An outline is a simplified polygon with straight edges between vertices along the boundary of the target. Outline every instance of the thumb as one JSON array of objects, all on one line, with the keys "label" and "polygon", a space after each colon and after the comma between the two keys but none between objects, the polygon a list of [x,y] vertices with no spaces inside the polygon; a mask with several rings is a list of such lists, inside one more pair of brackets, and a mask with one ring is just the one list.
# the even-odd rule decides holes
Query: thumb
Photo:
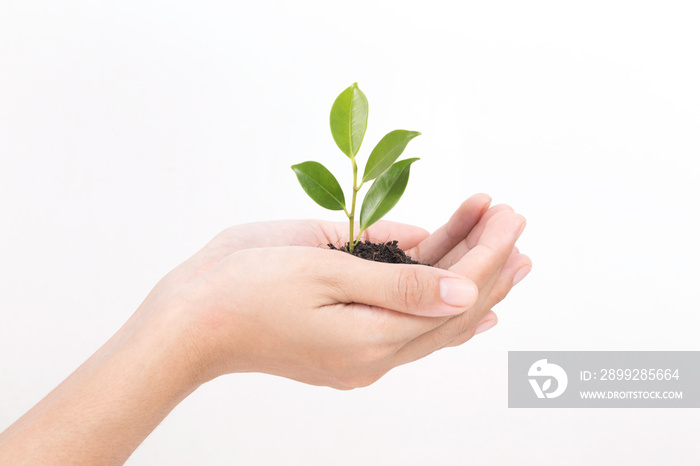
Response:
[{"label": "thumb", "polygon": [[422,265],[392,264],[375,262],[346,255],[343,259],[345,263],[341,267],[333,268],[343,277],[334,277],[343,281],[332,280],[343,285],[335,287],[336,298],[343,301],[377,306],[408,314],[432,317],[457,315],[461,313],[476,303],[479,291],[474,282],[455,273],[442,269]]}]

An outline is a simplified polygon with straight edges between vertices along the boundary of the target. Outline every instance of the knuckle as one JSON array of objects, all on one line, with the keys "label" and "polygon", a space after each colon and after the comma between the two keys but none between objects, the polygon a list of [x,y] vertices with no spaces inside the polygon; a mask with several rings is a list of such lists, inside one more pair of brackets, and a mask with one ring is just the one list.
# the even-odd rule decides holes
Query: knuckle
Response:
[{"label": "knuckle", "polygon": [[507,295],[510,291],[510,287],[506,286],[505,284],[501,284],[501,286],[496,286],[490,294],[489,305],[488,307],[492,307],[496,304],[504,300]]},{"label": "knuckle", "polygon": [[447,323],[435,329],[431,333],[431,339],[432,347],[434,350],[438,349],[442,347],[450,341],[455,338],[456,327],[453,324]]},{"label": "knuckle", "polygon": [[313,280],[330,296],[337,296],[340,300],[345,302],[349,300],[347,283],[344,283],[339,276],[319,271],[313,275]]},{"label": "knuckle", "polygon": [[405,267],[399,272],[398,281],[393,295],[394,300],[408,308],[415,307],[421,303],[426,292],[426,287],[424,282],[420,278],[416,269],[412,267]]},{"label": "knuckle", "polygon": [[458,317],[458,326],[455,338],[458,338],[473,329],[477,323],[476,315],[470,312],[466,312]]},{"label": "knuckle", "polygon": [[465,343],[471,339],[474,335],[474,334],[473,330],[472,332],[468,332],[461,335],[450,343],[449,346],[459,346]]}]

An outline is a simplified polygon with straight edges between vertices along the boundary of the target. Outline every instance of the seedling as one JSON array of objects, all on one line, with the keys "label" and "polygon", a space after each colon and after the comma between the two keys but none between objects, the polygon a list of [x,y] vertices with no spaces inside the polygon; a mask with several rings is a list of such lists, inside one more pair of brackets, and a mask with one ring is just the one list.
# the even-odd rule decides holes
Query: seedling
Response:
[{"label": "seedling", "polygon": [[[409,178],[411,164],[420,159],[412,158],[395,162],[403,152],[409,141],[421,133],[413,131],[395,130],[385,135],[373,149],[367,161],[361,180],[358,185],[358,168],[356,158],[366,132],[368,115],[368,100],[355,82],[337,97],[331,109],[330,118],[331,133],[338,147],[351,161],[353,175],[352,198],[349,211],[346,204],[343,190],[334,175],[322,164],[312,160],[291,166],[304,190],[317,204],[327,209],[344,211],[349,221],[349,237],[348,250],[352,252],[366,229],[387,214],[397,203],[404,192]],[[364,184],[374,180],[365,196],[361,207],[358,234],[354,236],[357,194]]]}]

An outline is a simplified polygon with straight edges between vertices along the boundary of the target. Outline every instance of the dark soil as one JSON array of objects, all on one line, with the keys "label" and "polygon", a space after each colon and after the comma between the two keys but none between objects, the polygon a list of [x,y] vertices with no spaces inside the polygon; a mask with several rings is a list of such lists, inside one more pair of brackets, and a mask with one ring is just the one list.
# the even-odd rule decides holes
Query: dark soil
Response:
[{"label": "dark soil", "polygon": [[332,244],[328,244],[330,249],[342,251],[364,259],[380,262],[406,264],[422,264],[414,260],[398,247],[398,241],[394,240],[386,243],[375,243],[367,241],[360,241],[355,247],[351,254],[349,251],[349,243],[345,243],[340,249]]}]

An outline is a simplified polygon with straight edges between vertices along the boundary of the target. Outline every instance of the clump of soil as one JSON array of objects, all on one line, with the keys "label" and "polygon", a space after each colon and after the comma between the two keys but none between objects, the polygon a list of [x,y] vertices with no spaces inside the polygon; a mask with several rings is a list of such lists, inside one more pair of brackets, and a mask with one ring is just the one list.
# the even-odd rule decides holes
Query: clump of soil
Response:
[{"label": "clump of soil", "polygon": [[375,243],[368,241],[359,241],[352,252],[349,252],[349,243],[345,243],[340,249],[332,244],[328,244],[330,249],[342,251],[364,259],[380,262],[404,264],[416,264],[427,265],[414,260],[398,247],[398,241],[394,240],[386,243]]}]

